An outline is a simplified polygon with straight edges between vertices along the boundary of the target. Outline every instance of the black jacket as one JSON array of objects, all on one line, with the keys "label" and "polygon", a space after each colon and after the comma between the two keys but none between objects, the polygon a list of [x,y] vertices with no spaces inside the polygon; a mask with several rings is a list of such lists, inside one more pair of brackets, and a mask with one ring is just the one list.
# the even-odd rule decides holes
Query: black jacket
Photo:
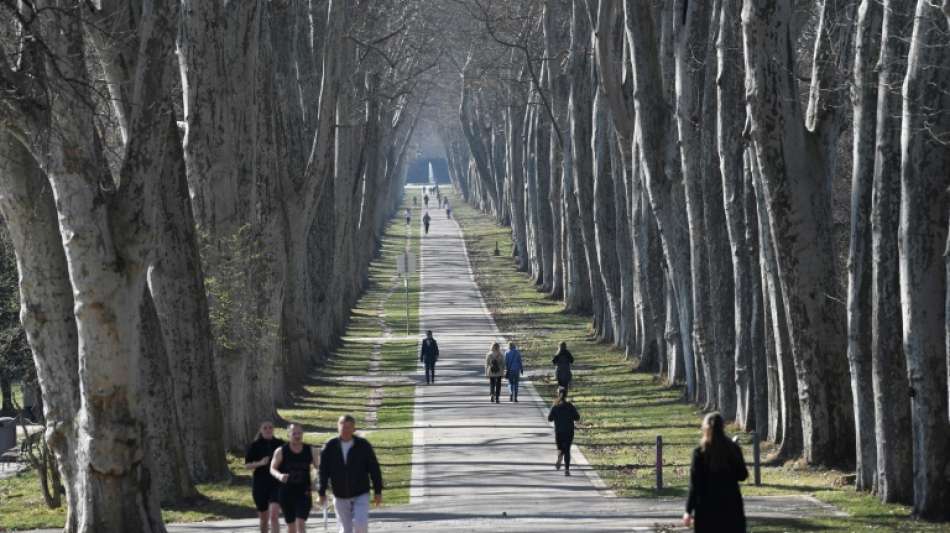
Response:
[{"label": "black jacket", "polygon": [[580,416],[574,405],[568,401],[564,401],[552,407],[548,416],[548,420],[554,423],[555,429],[555,433],[560,434],[573,434],[575,429],[574,423],[580,419]]},{"label": "black jacket", "polygon": [[439,350],[438,345],[435,339],[429,339],[427,338],[422,341],[422,345],[420,351],[420,361],[425,362],[434,362],[438,360],[439,354]]},{"label": "black jacket", "polygon": [[354,443],[348,454],[348,461],[344,464],[340,439],[337,437],[330,440],[325,444],[320,454],[320,462],[318,472],[318,492],[321,496],[325,495],[329,483],[336,498],[352,498],[369,492],[371,478],[374,492],[381,495],[383,488],[383,484],[380,466],[371,445],[367,440],[354,435]]},{"label": "black jacket", "polygon": [[699,533],[706,532],[738,533],[746,531],[746,523],[739,483],[748,477],[748,472],[739,446],[728,440],[723,444],[729,447],[728,463],[716,470],[711,469],[701,448],[694,449],[690,473],[689,492],[686,507],[687,513],[694,513],[695,531]]}]

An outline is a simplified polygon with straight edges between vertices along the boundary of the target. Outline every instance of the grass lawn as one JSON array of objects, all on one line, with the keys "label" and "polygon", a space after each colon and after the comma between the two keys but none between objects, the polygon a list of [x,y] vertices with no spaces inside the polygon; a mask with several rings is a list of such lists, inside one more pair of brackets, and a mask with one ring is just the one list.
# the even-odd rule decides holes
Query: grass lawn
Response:
[{"label": "grass lawn", "polygon": [[[353,310],[343,343],[324,366],[316,370],[292,407],[278,410],[283,419],[301,422],[305,428],[305,442],[318,446],[336,433],[336,420],[341,414],[350,413],[356,416],[361,433],[371,440],[382,465],[385,484],[384,505],[408,503],[412,439],[412,416],[415,386],[396,381],[382,386],[382,401],[376,408],[377,422],[371,427],[364,427],[374,384],[361,379],[369,374],[371,355],[376,344],[379,350],[378,376],[384,377],[414,371],[416,366],[419,290],[418,273],[410,276],[408,325],[413,338],[406,338],[406,292],[402,280],[396,278],[396,258],[408,245],[418,260],[421,226],[417,220],[407,229],[400,212],[387,227],[379,257],[371,264],[367,289]],[[163,506],[163,516],[167,522],[184,522],[255,517],[250,488],[251,473],[243,468],[243,455],[229,454],[229,462],[233,477],[230,482],[199,485],[200,499]],[[57,528],[63,526],[65,509],[47,509],[40,494],[38,478],[32,470],[0,482],[0,531],[39,528]],[[382,339],[385,329],[379,319],[379,308],[384,310],[385,326],[392,330],[392,338]],[[285,431],[278,429],[278,435],[285,439]],[[390,292],[395,283],[397,290]]]},{"label": "grass lawn", "polygon": [[[553,399],[556,386],[550,361],[560,341],[567,342],[576,359],[572,392],[582,418],[576,441],[607,484],[623,497],[656,497],[654,472],[656,435],[662,435],[664,444],[664,488],[659,497],[686,498],[691,452],[698,443],[702,411],[681,401],[682,390],[665,386],[650,374],[636,372],[636,361],[627,361],[623,352],[592,340],[590,318],[564,313],[562,304],[537,291],[527,275],[518,272],[511,256],[511,229],[497,226],[491,218],[478,212],[452,194],[453,213],[462,227],[477,281],[500,329],[515,340],[524,354],[528,370],[545,370],[547,377],[533,378],[540,394]],[[788,463],[762,467],[762,487],[745,484],[742,489],[745,495],[809,494],[850,514],[847,518],[804,519],[789,521],[751,521],[750,526],[756,531],[866,530],[897,531],[950,531],[950,524],[934,524],[912,520],[908,507],[882,504],[874,497],[836,483],[846,473]],[[744,445],[747,461],[751,461],[751,446]],[[769,443],[763,443],[763,458],[769,453]],[[500,256],[493,255],[496,244],[502,252]]]}]

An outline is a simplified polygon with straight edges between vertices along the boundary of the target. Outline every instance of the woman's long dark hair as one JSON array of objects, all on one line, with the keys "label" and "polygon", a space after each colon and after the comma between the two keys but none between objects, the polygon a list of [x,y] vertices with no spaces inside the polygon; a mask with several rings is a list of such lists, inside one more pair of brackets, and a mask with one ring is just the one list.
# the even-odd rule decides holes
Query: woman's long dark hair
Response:
[{"label": "woman's long dark hair", "polygon": [[732,442],[729,440],[724,431],[724,421],[720,413],[716,412],[712,412],[705,416],[702,426],[703,435],[700,444],[700,448],[704,456],[706,463],[712,471],[720,471],[726,469],[730,463],[730,455],[732,452]]}]

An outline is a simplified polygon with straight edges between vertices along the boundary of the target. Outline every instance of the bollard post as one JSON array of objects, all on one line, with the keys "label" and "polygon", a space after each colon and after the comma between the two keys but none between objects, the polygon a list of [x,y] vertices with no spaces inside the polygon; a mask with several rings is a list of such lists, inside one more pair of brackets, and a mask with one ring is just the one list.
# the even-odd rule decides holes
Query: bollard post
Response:
[{"label": "bollard post", "polygon": [[656,489],[657,493],[661,492],[663,488],[663,476],[662,463],[663,459],[662,450],[662,435],[656,435],[656,463],[655,467],[656,471]]},{"label": "bollard post", "polygon": [[754,482],[755,486],[761,486],[760,459],[760,443],[757,431],[753,431],[752,434],[752,439],[754,475]]},{"label": "bollard post", "polygon": [[495,244],[495,246],[493,254],[496,256],[500,256],[500,250],[498,245],[498,241],[496,239]]}]

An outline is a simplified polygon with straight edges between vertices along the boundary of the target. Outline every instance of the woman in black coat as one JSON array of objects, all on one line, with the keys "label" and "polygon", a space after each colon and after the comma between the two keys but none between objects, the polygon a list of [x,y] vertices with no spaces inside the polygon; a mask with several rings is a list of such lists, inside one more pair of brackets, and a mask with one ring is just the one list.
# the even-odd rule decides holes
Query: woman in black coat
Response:
[{"label": "woman in black coat", "polygon": [[572,380],[572,372],[571,367],[574,361],[574,357],[568,349],[565,342],[560,342],[559,349],[552,360],[552,362],[555,366],[555,376],[559,387],[568,389]]},{"label": "woman in black coat", "polygon": [[695,523],[695,532],[712,532],[729,533],[746,531],[746,523],[739,483],[747,479],[748,474],[740,447],[728,438],[724,432],[724,421],[720,414],[715,412],[707,415],[702,426],[703,436],[699,447],[694,450],[690,472],[689,493],[683,520],[687,527]]}]

